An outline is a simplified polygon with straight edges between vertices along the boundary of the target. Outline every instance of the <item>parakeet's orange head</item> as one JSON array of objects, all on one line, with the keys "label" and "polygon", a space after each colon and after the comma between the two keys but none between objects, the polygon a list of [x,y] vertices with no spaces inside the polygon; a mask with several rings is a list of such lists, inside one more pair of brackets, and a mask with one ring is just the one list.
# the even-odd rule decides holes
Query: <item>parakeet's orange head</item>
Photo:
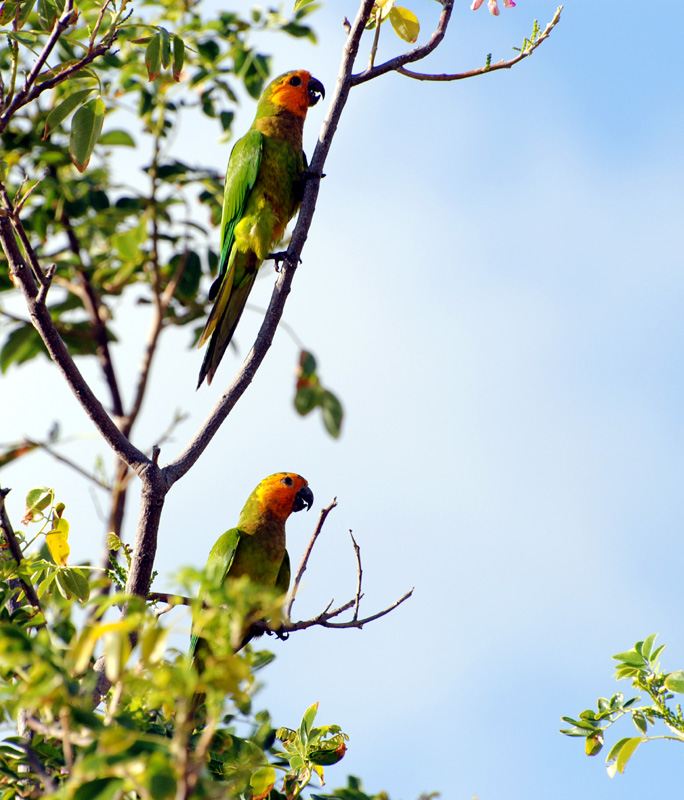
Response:
[{"label": "parakeet's orange head", "polygon": [[248,500],[242,513],[257,514],[262,517],[269,517],[285,523],[290,514],[312,506],[314,498],[313,494],[306,480],[298,474],[281,472],[270,476],[261,481]]},{"label": "parakeet's orange head", "polygon": [[308,108],[316,104],[320,98],[325,96],[325,91],[322,83],[310,75],[309,71],[301,70],[296,70],[284,74],[273,80],[265,89],[259,104],[271,104],[284,109],[300,117],[305,117]]}]

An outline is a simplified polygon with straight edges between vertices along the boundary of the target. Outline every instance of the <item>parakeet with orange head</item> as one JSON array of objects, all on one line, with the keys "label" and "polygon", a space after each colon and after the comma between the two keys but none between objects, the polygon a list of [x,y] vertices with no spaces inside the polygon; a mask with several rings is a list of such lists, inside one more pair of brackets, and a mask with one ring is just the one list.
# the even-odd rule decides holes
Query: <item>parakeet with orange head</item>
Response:
[{"label": "parakeet with orange head", "polygon": [[304,70],[294,70],[278,77],[267,86],[258,102],[255,120],[247,134],[237,141],[230,155],[226,176],[221,227],[221,239],[218,277],[210,289],[209,298],[215,302],[199,341],[199,347],[209,341],[199,375],[198,388],[205,378],[210,383],[239,322],[260,265],[269,257],[301,203],[306,162],[302,147],[303,126],[308,109],[325,96],[323,84]]},{"label": "parakeet with orange head", "polygon": [[[286,537],[285,524],[291,513],[310,508],[313,503],[314,496],[305,479],[294,473],[276,473],[261,481],[249,497],[241,513],[237,526],[227,531],[217,540],[208,557],[204,583],[200,588],[200,596],[207,592],[209,588],[219,586],[224,582],[246,575],[252,583],[286,594],[290,584],[290,562],[286,547]],[[190,655],[194,657],[200,635],[199,630],[193,630]],[[246,631],[241,646],[249,640],[250,634]]]}]

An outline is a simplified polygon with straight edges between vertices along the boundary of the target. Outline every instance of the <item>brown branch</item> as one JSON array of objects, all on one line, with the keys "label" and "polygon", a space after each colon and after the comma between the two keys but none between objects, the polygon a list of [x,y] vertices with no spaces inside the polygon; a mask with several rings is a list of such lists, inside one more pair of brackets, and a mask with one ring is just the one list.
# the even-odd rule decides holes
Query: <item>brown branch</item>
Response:
[{"label": "brown branch", "polygon": [[[262,325],[253,346],[231,384],[214,407],[206,421],[182,453],[163,469],[164,477],[169,487],[185,475],[202,454],[232,409],[250,384],[270,347],[282,315],[285,303],[315,211],[320,180],[314,178],[306,181],[303,199],[297,222]],[[310,174],[320,176],[351,86],[351,73],[363,31],[372,9],[375,0],[363,0],[344,47],[342,61],[335,89],[329,110],[323,124],[310,166]]]},{"label": "brown branch", "polygon": [[55,22],[53,28],[43,49],[26,78],[22,87],[15,95],[11,103],[0,117],[0,133],[2,132],[13,115],[18,109],[31,99],[32,89],[41,70],[62,34],[71,23],[71,19],[74,8],[74,0],[66,0],[64,10],[60,17]]},{"label": "brown branch", "polygon": [[[5,507],[5,498],[10,490],[0,488],[0,530],[4,538],[11,555],[18,567],[22,564],[23,556],[19,544],[8,516]],[[21,577],[18,580],[24,592],[26,599],[38,612],[42,611],[39,599],[33,586]]]},{"label": "brown branch", "polygon": [[534,42],[523,48],[516,57],[480,68],[456,74],[431,74],[419,73],[400,67],[396,68],[397,72],[407,77],[422,81],[435,81],[440,82],[456,81],[481,75],[503,69],[509,69],[533,53],[548,37],[560,20],[563,6],[559,6],[553,18],[547,25],[545,29]]},{"label": "brown branch", "polygon": [[378,66],[371,66],[362,72],[352,76],[352,85],[356,86],[392,71],[416,80],[449,82],[469,78],[504,69],[509,69],[533,53],[548,37],[560,20],[563,5],[558,7],[552,20],[547,25],[542,34],[535,41],[524,46],[516,57],[480,68],[460,73],[448,74],[436,74],[420,73],[405,69],[405,65],[422,60],[436,49],[442,41],[448,27],[453,7],[453,0],[438,0],[443,7],[437,27],[428,42],[389,60]]},{"label": "brown branch", "polygon": [[316,617],[309,620],[284,623],[276,633],[281,634],[288,634],[293,631],[304,630],[311,627],[318,626],[337,629],[352,628],[362,629],[364,625],[387,615],[412,596],[414,590],[413,588],[390,606],[379,612],[360,619],[356,618],[343,622],[334,622],[329,620],[355,605],[356,599],[350,600],[343,606],[330,612],[323,612]]},{"label": "brown branch", "polygon": [[304,573],[307,567],[308,561],[313,548],[316,541],[321,532],[328,515],[337,505],[337,499],[334,497],[330,504],[321,510],[318,522],[310,540],[306,548],[295,578],[292,591],[287,606],[286,615],[286,619],[290,619],[292,608]]},{"label": "brown branch", "polygon": [[[63,227],[67,235],[70,250],[78,261],[77,273],[80,281],[80,285],[75,292],[80,298],[89,317],[92,334],[96,347],[96,354],[111,396],[113,416],[120,420],[124,415],[124,411],[118,381],[111,356],[107,329],[102,317],[102,311],[103,305],[89,277],[86,266],[83,261],[81,244],[68,215],[62,207],[57,220]],[[57,171],[53,166],[50,171],[53,178],[58,181]],[[123,430],[124,435],[128,435],[128,431]]]},{"label": "brown branch", "polygon": [[392,71],[395,71],[407,64],[423,59],[435,50],[443,39],[447,29],[453,9],[454,0],[438,0],[442,6],[442,11],[436,28],[428,42],[377,66],[372,66],[360,73],[351,76],[351,85],[356,86]]},{"label": "brown branch", "polygon": [[[23,292],[31,321],[41,337],[49,353],[85,412],[99,431],[103,438],[120,458],[139,474],[149,465],[149,459],[124,436],[107,413],[78,369],[60,335],[44,302],[39,302],[39,294],[35,278],[29,269],[18,247],[13,226],[8,217],[0,217],[0,240],[8,262],[11,275],[16,285],[20,286]],[[21,222],[13,221],[23,230]]]},{"label": "brown branch", "polygon": [[[65,81],[91,63],[97,58],[106,54],[112,47],[117,35],[117,28],[114,23],[98,45],[94,47],[90,47],[86,55],[78,61],[66,67],[51,78],[45,80],[38,84],[36,81],[42,68],[60,36],[69,25],[73,7],[73,0],[67,0],[64,12],[57,22],[41,54],[26,78],[23,87],[13,98],[11,102],[0,117],[0,134],[4,131],[10,120],[17,110],[35,99],[44,92],[52,89]],[[123,3],[119,13],[123,11]]]},{"label": "brown branch", "polygon": [[360,548],[355,540],[351,530],[349,532],[353,545],[357,563],[357,572],[358,578],[357,585],[357,589],[355,597],[354,614],[354,620],[358,619],[359,606],[362,595],[362,579],[363,573],[360,554]]},{"label": "brown branch", "polygon": [[147,600],[150,602],[162,602],[172,606],[181,605],[190,606],[195,601],[192,599],[182,595],[160,592],[152,592],[147,595]]},{"label": "brown branch", "polygon": [[91,482],[95,484],[100,488],[111,491],[112,487],[104,483],[95,476],[84,469],[78,464],[72,460],[58,453],[47,444],[42,442],[38,442],[28,439],[24,439],[22,444],[35,448],[41,449],[48,453],[51,457],[67,466]]}]

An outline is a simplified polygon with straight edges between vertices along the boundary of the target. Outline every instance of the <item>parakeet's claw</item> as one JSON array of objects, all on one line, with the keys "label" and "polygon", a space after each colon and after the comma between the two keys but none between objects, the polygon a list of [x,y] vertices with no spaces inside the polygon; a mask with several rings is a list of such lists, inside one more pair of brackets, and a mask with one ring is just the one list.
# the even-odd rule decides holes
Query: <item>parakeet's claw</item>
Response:
[{"label": "parakeet's claw", "polygon": [[[275,261],[275,268],[276,272],[280,272],[282,263],[288,260],[288,255],[287,251],[280,251],[275,253],[269,254],[268,259]],[[297,263],[301,264],[302,262],[301,258],[299,258]]]},{"label": "parakeet's claw", "polygon": [[304,181],[317,179],[319,180],[327,176],[325,173],[320,174],[314,171],[309,169],[304,169],[299,177]]}]

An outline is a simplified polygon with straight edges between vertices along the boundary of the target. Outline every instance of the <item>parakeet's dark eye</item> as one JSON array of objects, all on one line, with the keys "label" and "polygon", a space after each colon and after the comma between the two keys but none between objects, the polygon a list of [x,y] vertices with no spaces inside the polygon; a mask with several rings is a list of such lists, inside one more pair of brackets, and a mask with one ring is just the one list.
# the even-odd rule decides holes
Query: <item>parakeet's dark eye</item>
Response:
[{"label": "parakeet's dark eye", "polygon": [[288,487],[292,487],[294,483],[291,477],[287,476],[281,480],[281,483]]},{"label": "parakeet's dark eye", "polygon": [[296,87],[301,85],[302,83],[302,79],[298,76],[295,75],[290,79],[289,84]]}]

